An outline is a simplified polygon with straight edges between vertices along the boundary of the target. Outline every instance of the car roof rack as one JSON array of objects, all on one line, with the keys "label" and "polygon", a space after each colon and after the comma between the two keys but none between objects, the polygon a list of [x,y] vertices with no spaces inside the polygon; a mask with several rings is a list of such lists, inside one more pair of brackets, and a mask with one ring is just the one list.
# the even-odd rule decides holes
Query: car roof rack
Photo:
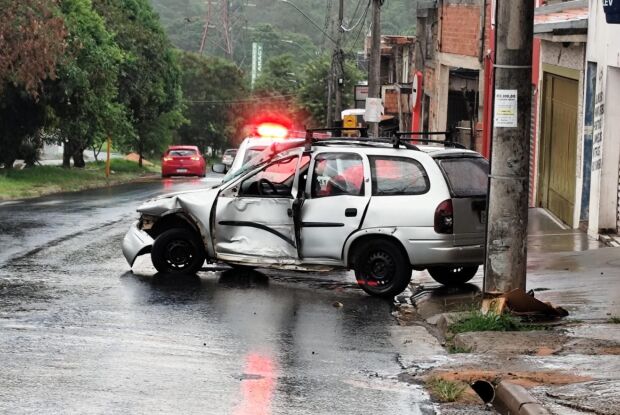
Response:
[{"label": "car roof rack", "polygon": [[[395,135],[398,141],[410,141],[424,144],[429,143],[433,143],[442,144],[446,147],[450,147],[462,149],[466,149],[466,147],[460,143],[453,141],[452,138],[454,131],[449,130],[447,131],[438,131],[434,132],[430,131],[417,131],[419,132],[412,131],[400,132],[396,132]],[[444,140],[436,140],[432,139],[415,137],[407,138],[402,138],[402,136],[423,136],[427,137],[430,135],[443,135],[447,138]]]},{"label": "car roof rack", "polygon": [[[315,128],[306,130],[305,150],[308,152],[313,144],[352,144],[357,143],[362,145],[385,144],[390,144],[395,148],[400,148],[401,146],[407,149],[415,150],[419,150],[419,148],[413,144],[406,142],[407,140],[398,140],[396,136],[386,137],[368,138],[368,127],[333,127],[331,128]],[[352,137],[336,136],[324,138],[316,137],[315,138],[314,133],[321,132],[339,132],[347,130],[360,131],[360,137]]]}]

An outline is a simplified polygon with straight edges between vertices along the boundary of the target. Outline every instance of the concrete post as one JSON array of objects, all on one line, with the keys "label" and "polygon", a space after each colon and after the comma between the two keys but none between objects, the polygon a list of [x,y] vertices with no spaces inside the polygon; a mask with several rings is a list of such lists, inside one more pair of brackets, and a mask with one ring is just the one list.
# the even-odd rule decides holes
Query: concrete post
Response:
[{"label": "concrete post", "polygon": [[491,167],[484,288],[485,294],[504,293],[517,288],[526,288],[528,200],[531,96],[531,75],[534,1],[497,0],[496,6],[495,81],[494,126],[492,142]]},{"label": "concrete post", "polygon": [[[381,36],[380,15],[380,11],[382,0],[372,0],[372,18],[371,41],[369,64],[368,87],[368,98],[380,98],[381,91],[380,76]],[[378,137],[379,123],[373,122],[375,123],[369,123],[369,132],[372,137]]]}]

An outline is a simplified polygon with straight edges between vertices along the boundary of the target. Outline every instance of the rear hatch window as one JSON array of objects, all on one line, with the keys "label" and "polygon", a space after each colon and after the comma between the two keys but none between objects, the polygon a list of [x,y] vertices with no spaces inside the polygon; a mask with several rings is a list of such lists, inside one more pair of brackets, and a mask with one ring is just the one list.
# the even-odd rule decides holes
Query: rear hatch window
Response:
[{"label": "rear hatch window", "polygon": [[481,157],[459,157],[457,158],[445,158],[436,160],[443,172],[449,185],[452,196],[457,198],[481,196],[487,196],[488,184],[489,164],[487,160]]},{"label": "rear hatch window", "polygon": [[196,151],[194,150],[180,149],[178,150],[170,150],[168,154],[169,156],[174,157],[188,157],[196,155]]}]

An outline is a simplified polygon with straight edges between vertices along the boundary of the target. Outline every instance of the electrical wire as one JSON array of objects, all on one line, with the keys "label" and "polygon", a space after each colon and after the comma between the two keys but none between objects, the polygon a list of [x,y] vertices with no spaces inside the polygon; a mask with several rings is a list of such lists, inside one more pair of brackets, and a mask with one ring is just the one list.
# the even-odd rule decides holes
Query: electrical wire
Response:
[{"label": "electrical wire", "polygon": [[[364,15],[360,16],[359,20],[354,25],[349,28],[344,27],[344,25],[341,25],[341,29],[345,32],[349,32],[354,30],[362,21],[363,18],[365,21],[365,18],[367,11],[370,6],[371,2],[371,0],[369,0],[365,10]],[[360,0],[357,7],[360,7],[359,6],[363,0]],[[354,13],[354,17],[357,12],[357,8]]]},{"label": "electrical wire", "polygon": [[355,48],[355,44],[356,45],[358,41],[362,31],[364,31],[364,27],[366,22],[367,17],[369,8],[370,8],[371,3],[370,0],[364,12],[362,22],[363,22],[360,27],[353,43],[352,43],[347,46],[351,49]]},{"label": "electrical wire", "polygon": [[279,100],[282,98],[296,97],[299,94],[284,94],[279,96],[260,98],[251,98],[236,100],[183,100],[183,102],[193,104],[222,104],[222,105],[239,103],[256,102],[274,101]]}]

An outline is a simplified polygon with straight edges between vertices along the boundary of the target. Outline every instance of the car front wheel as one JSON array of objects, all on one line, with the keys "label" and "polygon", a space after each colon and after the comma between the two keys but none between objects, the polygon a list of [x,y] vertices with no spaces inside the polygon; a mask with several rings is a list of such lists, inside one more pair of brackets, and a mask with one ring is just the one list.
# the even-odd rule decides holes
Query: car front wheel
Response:
[{"label": "car front wheel", "polygon": [[456,286],[465,284],[473,278],[478,270],[479,266],[461,266],[457,267],[441,266],[437,266],[435,267],[429,267],[428,272],[435,281],[447,286]]},{"label": "car front wheel", "polygon": [[396,243],[386,240],[375,240],[365,243],[356,254],[354,265],[355,274],[359,286],[370,295],[384,297],[393,297],[403,291],[408,285],[411,279],[411,268],[408,260]]},{"label": "car front wheel", "polygon": [[151,253],[151,258],[154,266],[159,272],[167,274],[188,275],[192,275],[199,271],[203,265],[205,260],[205,252],[201,242],[192,231],[181,228],[174,228],[164,232],[157,237],[154,242]]}]

